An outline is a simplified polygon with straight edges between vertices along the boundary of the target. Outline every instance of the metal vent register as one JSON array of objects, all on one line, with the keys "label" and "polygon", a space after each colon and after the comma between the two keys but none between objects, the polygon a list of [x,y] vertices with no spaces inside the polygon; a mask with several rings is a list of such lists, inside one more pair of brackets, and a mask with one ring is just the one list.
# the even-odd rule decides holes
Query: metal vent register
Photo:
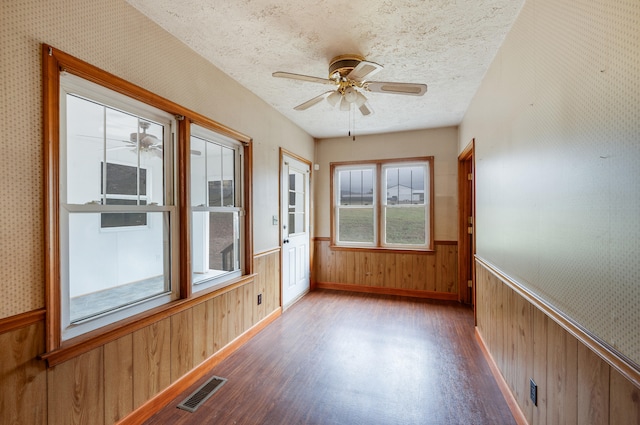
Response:
[{"label": "metal vent register", "polygon": [[186,399],[177,406],[180,409],[188,411],[192,413],[203,403],[217,391],[228,379],[214,376],[203,384]]}]

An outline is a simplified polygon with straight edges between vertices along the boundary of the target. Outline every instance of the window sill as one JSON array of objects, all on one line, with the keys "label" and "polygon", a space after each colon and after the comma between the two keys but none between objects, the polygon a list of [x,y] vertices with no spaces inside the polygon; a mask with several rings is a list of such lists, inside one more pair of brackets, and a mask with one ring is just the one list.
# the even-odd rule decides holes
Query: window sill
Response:
[{"label": "window sill", "polygon": [[256,274],[249,274],[231,280],[226,286],[196,293],[187,299],[180,299],[129,318],[63,342],[60,348],[40,355],[40,358],[46,361],[48,367],[53,367],[124,336],[195,306],[253,281]]},{"label": "window sill", "polygon": [[418,254],[431,255],[436,253],[435,249],[429,248],[398,248],[376,247],[364,247],[344,246],[340,245],[330,244],[329,249],[336,251],[342,251],[365,252],[380,252],[385,253],[408,254]]}]

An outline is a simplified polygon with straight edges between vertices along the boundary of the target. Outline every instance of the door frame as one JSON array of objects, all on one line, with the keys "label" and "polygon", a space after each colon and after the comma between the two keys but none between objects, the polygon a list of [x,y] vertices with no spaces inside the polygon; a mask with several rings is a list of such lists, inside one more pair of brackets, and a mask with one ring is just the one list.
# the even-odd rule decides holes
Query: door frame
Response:
[{"label": "door frame", "polygon": [[[282,190],[283,184],[282,177],[284,156],[292,158],[305,164],[309,167],[308,184],[309,207],[308,216],[309,223],[307,231],[308,235],[309,257],[309,291],[314,290],[313,281],[314,283],[313,268],[313,254],[314,250],[312,233],[313,225],[313,196],[312,187],[313,167],[311,161],[280,146],[279,151],[279,174],[278,179],[279,183],[278,196],[278,209],[279,213],[278,218],[279,222],[278,233],[280,260],[280,305],[284,310],[284,285],[283,255],[282,220],[283,214],[282,205],[283,207]],[[293,305],[298,300],[294,300],[289,306]]]},{"label": "door frame", "polygon": [[[459,205],[458,212],[458,279],[459,285],[458,296],[460,302],[473,305],[475,310],[475,275],[474,258],[476,250],[475,241],[476,224],[475,209],[475,137],[469,143],[458,156],[458,201]],[[471,287],[469,291],[467,281],[471,281]],[[468,231],[471,227],[471,237]],[[471,216],[471,223],[468,222]]]}]

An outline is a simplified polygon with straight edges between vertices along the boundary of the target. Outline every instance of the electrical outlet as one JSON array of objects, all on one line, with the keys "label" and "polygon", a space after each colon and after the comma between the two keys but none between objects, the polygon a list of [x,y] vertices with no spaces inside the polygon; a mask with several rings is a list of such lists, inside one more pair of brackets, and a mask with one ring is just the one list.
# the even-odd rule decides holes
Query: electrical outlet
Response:
[{"label": "electrical outlet", "polygon": [[533,403],[534,406],[537,406],[537,385],[533,379],[531,377],[530,379],[530,398]]},{"label": "electrical outlet", "polygon": [[257,303],[259,306],[262,302],[262,294],[258,294],[257,299]]}]

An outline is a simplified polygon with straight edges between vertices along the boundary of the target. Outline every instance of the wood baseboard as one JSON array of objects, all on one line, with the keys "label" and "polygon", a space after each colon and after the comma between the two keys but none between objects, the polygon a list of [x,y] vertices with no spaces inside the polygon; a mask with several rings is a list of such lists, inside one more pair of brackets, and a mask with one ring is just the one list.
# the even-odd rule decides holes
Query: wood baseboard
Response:
[{"label": "wood baseboard", "polygon": [[318,289],[327,289],[343,291],[348,291],[386,295],[392,295],[428,299],[443,300],[458,301],[458,293],[451,293],[428,291],[415,290],[392,288],[378,287],[327,282],[316,282],[314,287]]},{"label": "wood baseboard", "polygon": [[278,308],[262,320],[232,341],[188,373],[183,376],[168,387],[121,420],[115,425],[138,425],[142,424],[158,411],[200,379],[210,373],[211,369],[228,357],[261,331],[279,317],[282,315],[282,308]]},{"label": "wood baseboard", "polygon": [[518,425],[529,425],[515,398],[512,393],[507,383],[504,379],[495,361],[489,351],[477,327],[475,329],[475,336],[492,373],[515,420]]}]

